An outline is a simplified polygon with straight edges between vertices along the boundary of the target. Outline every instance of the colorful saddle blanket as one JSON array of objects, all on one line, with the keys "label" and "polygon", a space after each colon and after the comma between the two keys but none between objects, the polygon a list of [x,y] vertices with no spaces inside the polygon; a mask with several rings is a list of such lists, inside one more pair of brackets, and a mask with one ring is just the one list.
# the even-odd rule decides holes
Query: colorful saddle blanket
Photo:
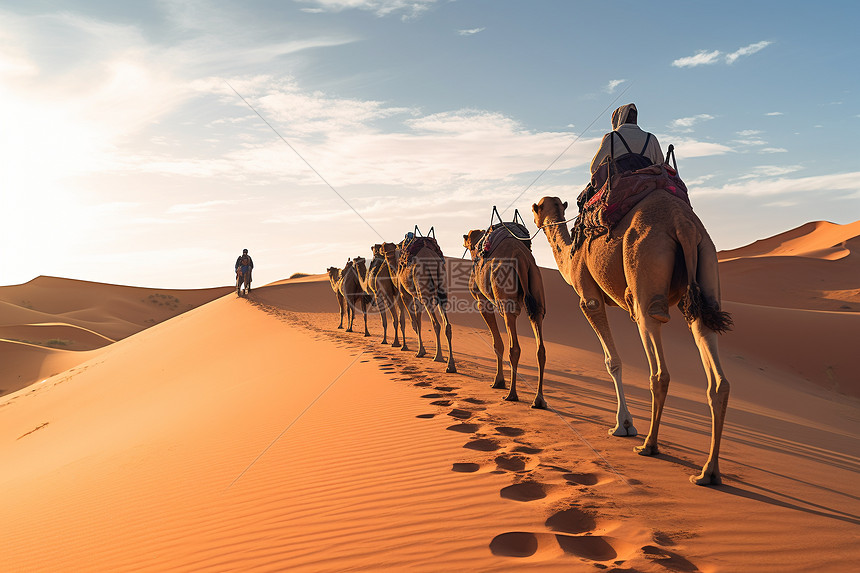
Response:
[{"label": "colorful saddle blanket", "polygon": [[[649,166],[632,172],[626,172],[613,176],[609,185],[604,185],[590,197],[581,196],[581,211],[572,230],[576,249],[587,239],[609,233],[638,203],[653,191],[661,189],[679,198],[690,206],[687,188],[674,169],[667,164]],[[588,188],[582,194],[589,192]]]},{"label": "colorful saddle blanket", "polygon": [[444,260],[444,256],[435,238],[431,237],[414,237],[403,241],[399,244],[401,252],[400,257],[400,266],[408,264],[415,255],[420,251],[426,247],[437,254]]},{"label": "colorful saddle blanket", "polygon": [[503,242],[507,240],[516,240],[522,242],[531,250],[531,245],[530,234],[527,228],[522,224],[513,222],[505,222],[495,224],[485,233],[478,243],[479,251],[482,257],[487,257]]}]

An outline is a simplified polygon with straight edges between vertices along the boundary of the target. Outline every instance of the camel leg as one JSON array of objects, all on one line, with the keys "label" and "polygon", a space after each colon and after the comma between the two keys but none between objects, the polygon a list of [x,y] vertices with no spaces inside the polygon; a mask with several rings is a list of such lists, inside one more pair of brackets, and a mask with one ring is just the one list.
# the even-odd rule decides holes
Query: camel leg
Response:
[{"label": "camel leg", "polygon": [[455,373],[457,372],[455,364],[452,343],[452,327],[447,317],[446,302],[439,305],[440,312],[442,319],[442,323],[447,341],[449,353],[449,357],[447,361],[446,373]]},{"label": "camel leg", "polygon": [[478,306],[479,312],[489,329],[493,339],[493,346],[496,357],[497,365],[497,369],[492,388],[497,389],[506,389],[506,386],[503,371],[503,360],[504,348],[496,318],[494,309],[489,301],[482,301],[478,300]]},{"label": "camel leg", "polygon": [[398,309],[400,313],[400,323],[402,338],[402,345],[400,350],[405,352],[410,350],[407,345],[406,334],[406,315],[409,314],[411,318],[410,308],[411,304],[411,296],[406,292],[400,289],[398,298]]},{"label": "camel leg", "polygon": [[537,391],[531,407],[537,409],[547,409],[547,404],[543,395],[543,387],[546,357],[546,352],[543,338],[542,327],[543,316],[538,316],[530,321],[531,323],[537,345],[537,350],[536,355],[539,368],[539,379]]},{"label": "camel leg", "polygon": [[589,276],[590,284],[582,291],[580,303],[581,309],[597,335],[604,351],[605,361],[607,371],[613,381],[616,390],[617,402],[616,422],[613,428],[608,431],[609,435],[618,436],[636,436],[637,432],[626,404],[622,380],[622,364],[613,340],[607,317],[603,293]]},{"label": "camel leg", "polygon": [[692,322],[691,328],[708,378],[708,398],[712,420],[712,431],[709,457],[699,476],[691,476],[690,481],[697,485],[718,485],[722,484],[719,466],[719,451],[730,389],[730,385],[724,374],[719,360],[717,334],[702,325],[701,319]]},{"label": "camel leg", "polygon": [[634,447],[634,451],[642,455],[647,456],[659,454],[658,439],[658,433],[669,385],[670,377],[665,365],[665,359],[662,346],[661,331],[662,322],[640,311],[637,311],[637,320],[644,349],[649,363],[650,373],[650,388],[652,397],[651,420],[650,428],[643,445]]},{"label": "camel leg", "polygon": [[441,327],[439,319],[437,318],[432,305],[422,297],[422,304],[430,320],[434,333],[436,341],[436,352],[433,359],[436,362],[445,362],[441,347]]},{"label": "camel leg", "polygon": [[393,328],[394,332],[394,339],[391,345],[393,347],[401,347],[401,342],[399,336],[399,330],[400,322],[398,312],[400,311],[395,298],[389,306],[389,311],[391,312]]},{"label": "camel leg", "polygon": [[380,292],[375,295],[377,308],[380,312],[381,321],[383,326],[383,338],[381,344],[388,344],[387,337],[387,321],[386,310],[380,302],[383,298]]},{"label": "camel leg", "polygon": [[422,313],[418,307],[418,304],[413,295],[408,307],[413,329],[418,337],[418,349],[416,357],[422,357],[426,355],[426,350],[423,344],[423,339],[421,329]]},{"label": "camel leg", "polygon": [[364,336],[369,338],[370,334],[367,325],[367,301],[363,293],[361,296],[361,303],[363,315],[364,323]]},{"label": "camel leg", "polygon": [[350,300],[349,294],[345,296],[347,316],[348,325],[345,332],[353,332],[353,326],[355,311],[353,304]]},{"label": "camel leg", "polygon": [[343,329],[344,309],[344,299],[343,295],[338,292],[336,293],[339,305],[340,317],[340,322],[337,328],[339,329]]},{"label": "camel leg", "polygon": [[507,401],[518,401],[518,397],[516,389],[517,373],[518,363],[521,352],[516,329],[517,314],[505,310],[504,317],[506,328],[509,338],[509,358],[511,366],[511,387],[508,395],[504,399]]}]

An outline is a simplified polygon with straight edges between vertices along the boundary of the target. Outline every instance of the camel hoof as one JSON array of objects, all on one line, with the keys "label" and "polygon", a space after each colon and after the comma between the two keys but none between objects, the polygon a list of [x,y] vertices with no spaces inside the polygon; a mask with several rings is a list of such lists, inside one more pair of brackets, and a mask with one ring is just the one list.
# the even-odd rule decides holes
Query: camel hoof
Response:
[{"label": "camel hoof", "polygon": [[531,408],[535,409],[539,409],[543,410],[547,409],[547,404],[545,400],[541,397],[540,398],[536,397],[531,406]]},{"label": "camel hoof", "polygon": [[423,349],[422,349],[418,351],[416,355],[416,358],[420,358],[426,356],[426,351]]},{"label": "camel hoof", "polygon": [[437,362],[442,363],[447,362],[441,354],[434,356],[434,361]]},{"label": "camel hoof", "polygon": [[636,428],[632,425],[617,425],[608,431],[608,435],[618,437],[634,437],[638,435]]},{"label": "camel hoof", "polygon": [[690,482],[696,485],[702,486],[715,485],[722,485],[722,482],[720,474],[715,472],[705,472],[703,469],[703,472],[697,476],[690,476]]},{"label": "camel hoof", "polygon": [[506,389],[506,385],[504,379],[499,379],[501,380],[496,380],[491,387],[491,388],[496,389]]},{"label": "camel hoof", "polygon": [[364,335],[364,337],[369,337],[370,335],[367,331]]},{"label": "camel hoof", "polygon": [[340,325],[336,328],[339,329],[343,329],[343,327],[344,326]]},{"label": "camel hoof", "polygon": [[401,351],[406,352],[407,352],[411,350],[405,345],[407,344],[403,344],[400,349]]},{"label": "camel hoof", "polygon": [[518,396],[516,393],[510,393],[503,399],[506,401],[513,402],[517,402],[519,401]]},{"label": "camel hoof", "polygon": [[392,343],[391,346],[396,348],[401,346],[402,345],[398,342],[400,341],[396,341]]},{"label": "camel hoof", "polygon": [[657,445],[652,445],[642,444],[644,445],[634,447],[633,450],[640,455],[645,456],[650,456],[657,455],[660,453]]},{"label": "camel hoof", "polygon": [[454,364],[449,364],[446,369],[446,373],[457,373],[457,370]]}]

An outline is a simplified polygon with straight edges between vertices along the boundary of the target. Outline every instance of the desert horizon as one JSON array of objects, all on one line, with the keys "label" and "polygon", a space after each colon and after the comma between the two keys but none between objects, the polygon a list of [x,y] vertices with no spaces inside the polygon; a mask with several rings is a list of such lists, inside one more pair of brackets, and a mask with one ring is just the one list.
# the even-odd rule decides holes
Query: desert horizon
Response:
[{"label": "desert horizon", "polygon": [[[338,304],[324,272],[257,285],[244,297],[231,286],[202,289],[154,289],[41,276],[23,284],[0,287],[0,353],[5,367],[0,382],[0,449],[4,458],[1,555],[7,571],[201,570],[338,571],[346,570],[475,571],[545,570],[668,571],[839,571],[859,559],[860,501],[855,483],[860,467],[860,361],[855,348],[860,325],[860,221],[845,225],[816,221],[719,254],[723,307],[733,315],[735,328],[718,338],[723,365],[732,384],[721,448],[722,485],[698,487],[688,483],[707,455],[710,428],[705,375],[685,320],[674,307],[662,334],[671,379],[657,456],[643,457],[632,452],[647,432],[650,407],[648,364],[635,326],[620,308],[607,312],[623,364],[627,399],[638,437],[610,437],[616,399],[597,338],[580,310],[577,297],[556,268],[539,268],[546,294],[544,410],[531,409],[537,382],[536,346],[524,312],[519,318],[519,402],[504,401],[506,391],[491,388],[495,366],[491,337],[466,288],[449,289],[456,374],[434,361],[435,339],[426,319],[422,329],[428,355],[416,358],[416,337],[407,324],[408,353],[385,344],[378,312],[368,313],[368,338],[358,311],[353,333],[338,329]],[[468,276],[472,261],[446,257],[449,277]]]}]

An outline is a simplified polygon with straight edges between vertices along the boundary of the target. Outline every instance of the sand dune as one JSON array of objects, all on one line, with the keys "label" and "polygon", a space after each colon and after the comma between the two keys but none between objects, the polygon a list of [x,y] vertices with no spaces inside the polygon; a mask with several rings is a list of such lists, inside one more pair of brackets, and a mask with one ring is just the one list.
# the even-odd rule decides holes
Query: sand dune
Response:
[{"label": "sand dune", "polygon": [[824,221],[809,222],[796,228],[774,236],[756,241],[749,245],[735,249],[719,251],[719,259],[723,261],[738,257],[783,256],[792,256],[818,258],[832,260],[841,258],[848,254],[848,250],[844,242],[860,236],[860,221],[844,225],[836,224]]},{"label": "sand dune", "polygon": [[[555,269],[542,269],[548,297],[546,411],[528,409],[536,376],[533,340],[523,334],[521,403],[502,402],[502,392],[489,388],[495,366],[486,329],[477,315],[466,311],[467,294],[452,288],[458,374],[445,375],[444,366],[380,344],[380,319],[370,316],[370,338],[337,330],[336,301],[323,274],[257,288],[248,301],[228,295],[97,350],[85,362],[0,399],[0,454],[3,458],[0,555],[7,570],[216,571],[511,571],[736,572],[844,571],[860,559],[860,502],[855,484],[860,466],[860,413],[856,391],[860,362],[851,343],[860,314],[804,308],[806,291],[779,294],[796,306],[762,305],[729,298],[737,329],[721,338],[721,353],[732,388],[722,454],[723,487],[697,488],[687,482],[706,457],[710,428],[701,363],[678,311],[663,332],[672,381],[661,432],[661,455],[644,459],[631,451],[642,439],[607,437],[616,404],[596,338],[580,313],[573,293]],[[629,404],[640,432],[647,431],[650,402],[647,366],[634,324],[618,309],[610,317],[623,361]],[[454,283],[469,263],[451,259],[448,266]],[[725,287],[742,293],[743,273],[730,274]],[[18,350],[81,354],[16,343]]]},{"label": "sand dune", "polygon": [[68,279],[41,276],[25,284],[0,287],[0,358],[4,367],[0,373],[0,396],[12,392],[92,358],[92,354],[81,352],[98,349],[233,291],[230,287],[192,290],[173,290],[120,286]]},{"label": "sand dune", "polygon": [[747,247],[719,253],[722,291],[724,300],[774,307],[845,312],[860,312],[860,236],[860,222],[844,226],[820,222],[810,223],[776,237],[759,241]]}]

